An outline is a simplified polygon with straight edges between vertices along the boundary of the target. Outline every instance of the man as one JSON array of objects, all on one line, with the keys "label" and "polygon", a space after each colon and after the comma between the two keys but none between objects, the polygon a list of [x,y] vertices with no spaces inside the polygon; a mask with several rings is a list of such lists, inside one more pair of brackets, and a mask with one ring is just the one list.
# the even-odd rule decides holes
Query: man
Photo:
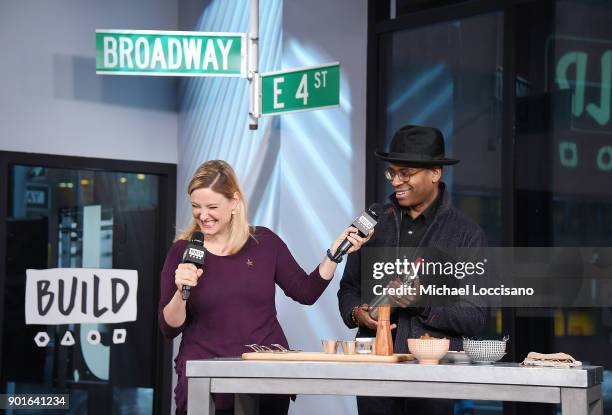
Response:
[{"label": "man", "polygon": [[[399,129],[394,135],[388,153],[376,151],[375,156],[390,163],[385,171],[385,175],[395,190],[389,197],[390,202],[382,207],[376,229],[368,246],[434,248],[477,247],[485,245],[485,235],[481,228],[452,205],[445,185],[441,180],[443,166],[457,164],[458,160],[446,158],[444,152],[444,139],[442,133],[436,128],[408,125]],[[394,353],[407,353],[407,338],[417,338],[426,333],[440,338],[445,337],[451,340],[451,350],[461,350],[461,336],[475,336],[486,325],[486,307],[469,303],[460,305],[419,305],[419,295],[391,298],[397,308],[392,319],[398,325],[394,335]],[[361,251],[349,255],[338,293],[340,314],[348,328],[359,327],[357,337],[370,337],[375,335],[376,321],[369,315],[369,305],[362,304],[361,277]],[[393,414],[452,414],[453,400],[404,399],[356,397],[360,415]]]}]

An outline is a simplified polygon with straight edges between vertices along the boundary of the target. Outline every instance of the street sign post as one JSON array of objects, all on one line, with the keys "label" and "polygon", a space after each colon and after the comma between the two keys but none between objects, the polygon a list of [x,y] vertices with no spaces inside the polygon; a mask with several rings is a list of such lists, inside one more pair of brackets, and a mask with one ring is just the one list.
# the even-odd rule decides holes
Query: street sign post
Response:
[{"label": "street sign post", "polygon": [[247,50],[246,33],[228,33],[165,31],[137,30],[96,30],[96,74],[129,75],[181,76],[216,76],[247,77]]},{"label": "street sign post", "polygon": [[261,115],[265,116],[333,107],[339,106],[340,75],[339,62],[313,67],[298,68],[261,74]]}]

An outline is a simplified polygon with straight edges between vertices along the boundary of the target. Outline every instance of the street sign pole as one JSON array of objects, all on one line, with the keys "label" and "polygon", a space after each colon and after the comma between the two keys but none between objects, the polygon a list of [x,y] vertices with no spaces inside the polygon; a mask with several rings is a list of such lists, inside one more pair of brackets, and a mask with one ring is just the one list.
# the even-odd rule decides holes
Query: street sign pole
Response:
[{"label": "street sign pole", "polygon": [[256,130],[258,127],[258,119],[260,115],[260,90],[259,86],[260,82],[258,68],[258,55],[259,33],[259,0],[251,0],[250,21],[249,47],[248,60],[249,99],[249,130]]},{"label": "street sign pole", "polygon": [[96,73],[103,75],[195,76],[225,76],[247,78],[249,82],[248,123],[250,130],[257,130],[259,117],[336,107],[339,106],[340,64],[334,63],[259,74],[259,0],[250,0],[250,33],[197,32],[146,30],[96,30]]}]

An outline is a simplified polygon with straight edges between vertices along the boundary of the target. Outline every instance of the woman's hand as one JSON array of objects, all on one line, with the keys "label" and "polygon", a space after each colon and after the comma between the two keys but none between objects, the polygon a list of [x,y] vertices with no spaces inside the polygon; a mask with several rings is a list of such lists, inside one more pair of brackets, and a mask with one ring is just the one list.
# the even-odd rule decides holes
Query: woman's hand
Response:
[{"label": "woman's hand", "polygon": [[175,283],[179,291],[182,291],[183,286],[195,287],[199,279],[203,273],[203,269],[197,268],[193,263],[180,263],[175,271]]},{"label": "woman's hand", "polygon": [[358,250],[366,243],[370,240],[374,232],[373,228],[366,237],[359,236],[357,228],[351,226],[343,231],[334,242],[330,250],[334,254],[341,243],[347,238],[352,245],[347,252],[348,253],[354,252]]},{"label": "woman's hand", "polygon": [[189,263],[180,263],[175,271],[175,282],[177,289],[169,303],[163,308],[163,315],[167,324],[172,327],[180,327],[186,322],[186,302],[182,297],[182,290],[184,286],[194,287],[197,285],[198,279],[203,275],[203,270],[196,267],[196,265]]},{"label": "woman's hand", "polygon": [[[354,252],[360,249],[362,245],[370,239],[373,233],[372,229],[367,237],[362,238],[358,234],[357,228],[351,226],[342,232],[334,242],[329,251],[333,255],[344,240],[348,238],[351,246],[347,252],[350,253]],[[326,255],[319,266],[319,272],[322,278],[326,280],[332,280],[337,265],[336,261],[333,261]]]}]

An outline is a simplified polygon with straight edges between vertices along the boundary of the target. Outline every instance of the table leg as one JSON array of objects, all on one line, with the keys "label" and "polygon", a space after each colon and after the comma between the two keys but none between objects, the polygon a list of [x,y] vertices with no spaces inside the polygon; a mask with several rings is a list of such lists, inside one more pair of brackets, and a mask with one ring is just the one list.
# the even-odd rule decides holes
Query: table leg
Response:
[{"label": "table leg", "polygon": [[588,389],[586,388],[561,388],[561,409],[562,415],[603,415],[603,403],[601,399],[601,391],[600,386]]},{"label": "table leg", "polygon": [[188,378],[188,389],[187,412],[188,415],[215,415],[215,406],[212,398],[210,385],[211,385],[210,378]]},{"label": "table leg", "polygon": [[247,394],[235,394],[234,403],[235,407],[234,414],[237,415],[259,415],[259,395]]},{"label": "table leg", "polygon": [[590,404],[589,407],[589,415],[603,415],[603,403],[602,399],[598,399]]}]

